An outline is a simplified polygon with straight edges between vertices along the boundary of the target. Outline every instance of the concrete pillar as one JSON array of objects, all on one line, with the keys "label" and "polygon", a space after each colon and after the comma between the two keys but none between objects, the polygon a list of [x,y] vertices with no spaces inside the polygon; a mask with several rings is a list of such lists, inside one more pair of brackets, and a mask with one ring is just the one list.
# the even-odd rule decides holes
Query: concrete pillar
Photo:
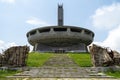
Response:
[{"label": "concrete pillar", "polygon": [[34,51],[37,51],[38,44],[37,42],[34,46]]},{"label": "concrete pillar", "polygon": [[39,32],[37,29],[36,31],[37,35]]},{"label": "concrete pillar", "polygon": [[67,32],[71,32],[70,28],[67,28]]},{"label": "concrete pillar", "polygon": [[58,26],[63,26],[64,23],[63,18],[64,18],[63,15],[63,5],[58,5]]},{"label": "concrete pillar", "polygon": [[87,52],[89,52],[88,49],[87,45],[85,45],[86,51]]},{"label": "concrete pillar", "polygon": [[33,46],[33,51],[35,51],[35,46]]},{"label": "concrete pillar", "polygon": [[85,31],[83,30],[81,32],[83,35]]},{"label": "concrete pillar", "polygon": [[83,47],[83,51],[86,52],[88,52],[88,49],[86,44],[85,43],[81,43],[82,47]]},{"label": "concrete pillar", "polygon": [[50,32],[54,32],[53,28],[50,28]]}]

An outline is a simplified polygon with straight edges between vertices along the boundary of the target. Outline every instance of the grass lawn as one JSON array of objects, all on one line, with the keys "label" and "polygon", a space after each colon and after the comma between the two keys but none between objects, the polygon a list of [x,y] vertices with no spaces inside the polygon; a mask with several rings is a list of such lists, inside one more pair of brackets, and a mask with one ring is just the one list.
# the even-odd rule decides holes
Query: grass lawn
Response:
[{"label": "grass lawn", "polygon": [[89,53],[69,53],[68,56],[74,60],[80,67],[91,67],[92,65],[90,55]]},{"label": "grass lawn", "polygon": [[[43,65],[45,61],[46,61],[51,57],[55,55],[52,53],[44,53],[32,52],[30,53],[29,53],[27,61],[27,66],[34,67],[39,67]],[[88,53],[68,53],[67,55],[72,59],[81,67],[91,67],[92,66],[91,61],[90,54]],[[0,80],[5,80],[1,78],[3,78],[7,76],[10,76],[19,72],[20,71],[14,71],[6,70],[4,71],[0,70]],[[113,76],[117,78],[120,78],[120,71],[115,71],[109,70],[106,72],[104,72],[108,75]]]},{"label": "grass lawn", "polygon": [[0,78],[3,78],[7,76],[10,76],[19,72],[21,71],[17,71],[5,70],[0,70]]},{"label": "grass lawn", "polygon": [[51,53],[40,53],[36,52],[32,52],[30,53],[29,53],[27,62],[27,66],[34,67],[39,67],[43,65],[45,61],[46,61],[51,57],[54,55]]},{"label": "grass lawn", "polygon": [[105,72],[107,75],[112,76],[116,78],[120,78],[120,70],[118,71],[109,70]]},{"label": "grass lawn", "polygon": [[[46,61],[51,57],[55,55],[52,53],[40,53],[36,52],[32,52],[30,53],[29,53],[27,62],[27,66],[34,67],[39,67],[43,65],[45,61]],[[71,58],[81,67],[88,67],[92,66],[91,62],[90,55],[89,53],[68,53],[67,55]]]}]

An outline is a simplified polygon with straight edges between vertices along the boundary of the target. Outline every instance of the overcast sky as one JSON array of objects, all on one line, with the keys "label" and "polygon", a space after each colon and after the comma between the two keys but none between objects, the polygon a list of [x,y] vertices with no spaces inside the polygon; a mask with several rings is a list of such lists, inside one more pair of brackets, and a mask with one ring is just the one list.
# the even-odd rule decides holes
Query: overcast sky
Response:
[{"label": "overcast sky", "polygon": [[57,25],[57,9],[58,3],[63,3],[64,11],[64,24],[66,25],[70,25],[77,26],[85,28],[92,30],[95,33],[94,42],[92,42],[103,46],[109,47],[118,51],[120,51],[120,6],[120,0],[0,0],[0,45],[0,50],[1,52],[3,48],[4,49],[14,45],[29,45],[28,41],[27,43],[26,33],[32,29],[45,26],[52,25]]}]

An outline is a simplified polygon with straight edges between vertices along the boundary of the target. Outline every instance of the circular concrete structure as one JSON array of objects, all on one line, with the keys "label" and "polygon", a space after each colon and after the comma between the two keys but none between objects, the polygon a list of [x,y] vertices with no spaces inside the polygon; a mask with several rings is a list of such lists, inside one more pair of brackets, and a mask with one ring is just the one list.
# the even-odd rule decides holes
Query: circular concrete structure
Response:
[{"label": "circular concrete structure", "polygon": [[85,46],[89,45],[93,40],[94,34],[93,32],[87,29],[79,27],[71,26],[45,26],[47,27],[43,27],[35,29],[32,30],[27,33],[28,42],[35,47],[35,51],[40,49],[37,49],[38,45],[45,46],[50,46],[56,48],[56,47],[60,49],[64,49],[63,48],[65,49],[65,47],[68,47],[81,44],[82,43],[84,43]]},{"label": "circular concrete structure", "polygon": [[47,52],[61,52],[59,53],[64,52],[87,52],[87,46],[92,42],[94,37],[94,33],[91,31],[87,29],[79,27],[73,26],[66,26],[62,24],[64,24],[63,15],[63,5],[58,5],[58,25],[56,26],[48,26],[37,28],[32,30],[27,33],[28,42],[33,46],[34,46],[34,51]]}]

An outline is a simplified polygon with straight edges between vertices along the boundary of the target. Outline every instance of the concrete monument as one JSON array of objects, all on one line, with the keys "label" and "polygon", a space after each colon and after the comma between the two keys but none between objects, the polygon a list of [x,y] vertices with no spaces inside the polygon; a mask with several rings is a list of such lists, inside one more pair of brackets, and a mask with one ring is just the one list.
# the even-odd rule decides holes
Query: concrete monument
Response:
[{"label": "concrete monument", "polygon": [[27,38],[29,43],[33,46],[34,46],[34,51],[45,52],[60,52],[58,53],[67,52],[86,52],[87,50],[87,46],[92,42],[94,37],[94,33],[91,31],[87,29],[81,27],[71,26],[64,25],[63,9],[63,5],[58,5],[58,25],[56,26],[46,26],[35,29],[32,30],[27,33]]}]

